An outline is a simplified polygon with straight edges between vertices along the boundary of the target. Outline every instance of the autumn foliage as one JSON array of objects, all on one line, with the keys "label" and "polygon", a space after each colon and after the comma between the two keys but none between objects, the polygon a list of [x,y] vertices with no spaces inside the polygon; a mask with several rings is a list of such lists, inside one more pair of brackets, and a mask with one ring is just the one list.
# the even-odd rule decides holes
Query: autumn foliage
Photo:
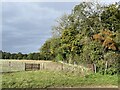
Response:
[{"label": "autumn foliage", "polygon": [[94,39],[92,40],[95,40],[101,43],[104,48],[106,49],[117,50],[117,48],[116,44],[113,39],[112,36],[114,36],[114,32],[113,34],[110,30],[101,30],[100,33],[96,34],[94,34],[92,38]]}]

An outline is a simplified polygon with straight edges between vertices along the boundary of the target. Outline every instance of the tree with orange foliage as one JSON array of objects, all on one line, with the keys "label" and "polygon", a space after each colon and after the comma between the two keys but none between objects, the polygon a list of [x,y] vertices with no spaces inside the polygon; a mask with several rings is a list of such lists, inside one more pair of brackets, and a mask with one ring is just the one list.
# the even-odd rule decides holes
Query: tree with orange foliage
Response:
[{"label": "tree with orange foliage", "polygon": [[92,39],[93,37],[93,40],[95,40],[101,43],[104,48],[106,49],[117,50],[117,47],[115,42],[112,37],[112,36],[116,35],[114,33],[109,30],[101,30],[101,32],[97,34],[93,35]]}]

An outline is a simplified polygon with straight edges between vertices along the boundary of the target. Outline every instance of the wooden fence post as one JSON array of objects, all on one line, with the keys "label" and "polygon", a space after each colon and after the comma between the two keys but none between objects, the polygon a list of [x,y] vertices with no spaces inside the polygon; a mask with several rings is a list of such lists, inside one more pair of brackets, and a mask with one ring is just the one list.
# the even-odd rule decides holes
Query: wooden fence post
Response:
[{"label": "wooden fence post", "polygon": [[63,70],[63,64],[61,64],[61,70]]},{"label": "wooden fence post", "polygon": [[108,63],[106,60],[105,67],[105,75],[107,73]]},{"label": "wooden fence post", "polygon": [[43,65],[43,70],[44,68],[44,63]]},{"label": "wooden fence post", "polygon": [[96,64],[92,64],[94,65],[94,71],[96,74]]},{"label": "wooden fence post", "polygon": [[9,62],[9,66],[11,66],[11,62]]},{"label": "wooden fence post", "polygon": [[40,64],[38,64],[38,70],[40,70]]},{"label": "wooden fence post", "polygon": [[25,64],[25,72],[26,70],[26,62]]}]

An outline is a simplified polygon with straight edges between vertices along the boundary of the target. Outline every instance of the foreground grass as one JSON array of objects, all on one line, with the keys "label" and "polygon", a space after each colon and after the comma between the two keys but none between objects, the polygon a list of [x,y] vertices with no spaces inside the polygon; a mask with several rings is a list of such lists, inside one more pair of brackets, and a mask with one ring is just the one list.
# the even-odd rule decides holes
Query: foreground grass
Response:
[{"label": "foreground grass", "polygon": [[117,86],[118,82],[118,78],[117,75],[112,75],[114,76],[107,75],[93,74],[84,76],[78,75],[73,74],[73,73],[58,72],[48,71],[28,71],[26,72],[21,72],[11,73],[3,74],[2,77],[2,87],[5,88],[39,88],[56,87],[84,87],[88,86],[92,87],[97,86]]}]

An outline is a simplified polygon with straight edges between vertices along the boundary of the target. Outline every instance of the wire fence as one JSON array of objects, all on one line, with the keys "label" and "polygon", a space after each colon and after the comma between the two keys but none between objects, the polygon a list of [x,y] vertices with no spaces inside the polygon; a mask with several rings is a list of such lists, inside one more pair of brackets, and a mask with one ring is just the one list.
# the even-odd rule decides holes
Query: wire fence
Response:
[{"label": "wire fence", "polygon": [[79,73],[83,74],[87,73],[91,71],[92,71],[93,73],[94,69],[92,64],[88,64],[88,65],[89,66],[85,67],[81,65],[77,65],[69,64],[61,62],[55,62],[49,61],[51,62],[46,61],[42,62],[43,61],[39,62],[35,61],[34,62],[30,62],[16,61],[9,61],[5,60],[7,61],[2,61],[2,63],[0,63],[1,67],[2,65],[2,71],[0,72],[9,72],[24,71],[39,70],[46,70],[61,71],[75,73]]}]

